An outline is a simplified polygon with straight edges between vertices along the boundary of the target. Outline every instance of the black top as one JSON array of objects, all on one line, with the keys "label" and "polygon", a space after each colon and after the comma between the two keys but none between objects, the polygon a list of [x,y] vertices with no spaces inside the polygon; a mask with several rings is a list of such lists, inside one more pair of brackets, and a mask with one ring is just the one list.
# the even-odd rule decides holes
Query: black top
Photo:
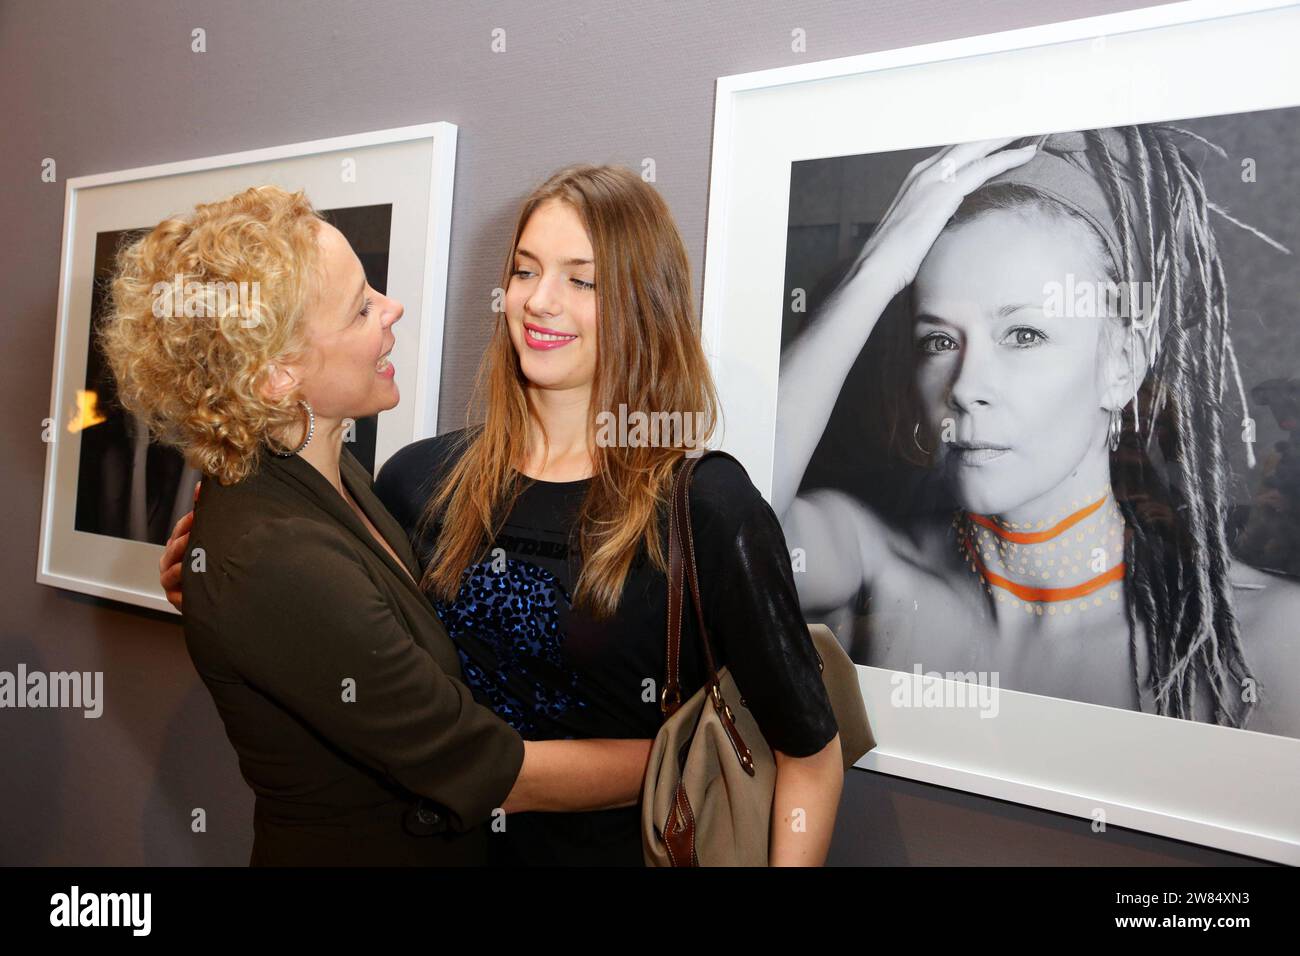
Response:
[{"label": "black top", "polygon": [[255,794],[252,864],[286,865],[481,865],[489,859],[486,823],[511,791],[523,760],[523,742],[513,729],[476,701],[462,679],[455,647],[414,581],[420,571],[403,530],[376,500],[364,469],[345,448],[339,469],[347,490],[399,557],[394,560],[325,477],[301,457],[264,457],[257,472],[232,486],[204,480],[182,572],[186,648],[217,707],[245,778]]},{"label": "black top", "polygon": [[[528,481],[484,561],[469,569],[455,602],[433,602],[459,652],[466,680],[478,701],[491,707],[526,739],[654,737],[663,723],[657,699],[665,676],[666,577],[640,553],[629,572],[616,615],[603,621],[570,606],[580,563],[570,535],[590,480],[558,482]],[[794,757],[818,753],[838,731],[798,601],[785,541],[775,514],[737,464],[717,456],[698,464],[690,492],[700,590],[719,668],[727,664],[770,746]],[[643,865],[638,806],[578,814],[511,814],[504,839],[492,839],[501,862]],[[392,456],[375,483],[376,493],[410,535],[421,564],[428,564],[439,527],[435,522],[418,541],[414,533],[436,484],[466,447],[466,431],[415,442]],[[681,674],[683,700],[703,685],[703,658],[691,614],[684,614]]]}]

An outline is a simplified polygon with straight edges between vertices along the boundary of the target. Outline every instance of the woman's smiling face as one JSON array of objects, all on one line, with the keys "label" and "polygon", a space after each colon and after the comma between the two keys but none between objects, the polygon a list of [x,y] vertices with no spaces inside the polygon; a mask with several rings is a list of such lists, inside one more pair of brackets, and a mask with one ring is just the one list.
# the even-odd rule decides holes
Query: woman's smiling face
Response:
[{"label": "woman's smiling face", "polygon": [[505,309],[509,332],[525,378],[535,387],[557,390],[590,387],[596,372],[598,303],[595,287],[595,265],[591,243],[576,211],[566,202],[551,200],[539,205],[531,214],[519,238],[505,299]]},{"label": "woman's smiling face", "polygon": [[301,393],[311,404],[316,414],[328,419],[360,418],[397,406],[400,396],[395,380],[395,368],[388,359],[396,340],[392,327],[405,312],[401,303],[370,288],[363,266],[342,232],[324,221],[317,226],[322,270],[321,280],[304,318],[309,328],[309,352],[287,365],[301,384]]},{"label": "woman's smiling face", "polygon": [[1034,209],[993,210],[943,232],[922,263],[914,284],[916,384],[927,428],[962,507],[977,513],[1002,515],[1009,520],[1039,518],[1068,509],[1082,495],[1095,495],[1108,482],[1106,387],[1102,358],[1104,317],[1048,309],[1050,284],[1106,282],[1097,244],[1084,226]]}]

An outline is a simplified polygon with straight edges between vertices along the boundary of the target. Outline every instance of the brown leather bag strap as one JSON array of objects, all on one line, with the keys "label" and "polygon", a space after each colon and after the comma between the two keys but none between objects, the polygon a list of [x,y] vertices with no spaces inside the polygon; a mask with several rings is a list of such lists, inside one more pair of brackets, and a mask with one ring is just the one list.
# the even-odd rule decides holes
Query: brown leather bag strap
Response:
[{"label": "brown leather bag strap", "polygon": [[699,634],[705,657],[710,700],[731,743],[740,765],[751,777],[756,772],[752,752],[744,740],[736,723],[731,708],[721,695],[720,679],[711,645],[711,639],[704,617],[695,556],[694,538],[689,503],[689,490],[694,470],[703,459],[713,456],[727,457],[744,470],[737,460],[723,452],[713,451],[685,460],[679,468],[672,491],[672,509],[669,533],[670,571],[670,626],[668,636],[669,677],[665,689],[671,687],[674,698],[680,703],[680,689],[678,667],[680,656],[681,609],[684,584],[689,584]]},{"label": "brown leather bag strap", "polygon": [[660,696],[661,711],[666,718],[681,704],[681,693],[679,671],[682,616],[685,586],[688,581],[698,629],[704,649],[709,683],[716,688],[718,679],[711,643],[704,620],[695,559],[692,523],[690,519],[689,490],[694,470],[705,458],[717,456],[728,458],[744,470],[733,456],[721,451],[707,451],[698,456],[684,458],[675,473],[670,498],[668,557],[669,561],[667,617],[666,680]]},{"label": "brown leather bag strap", "polygon": [[689,587],[697,625],[705,655],[707,674],[710,684],[717,684],[716,665],[703,615],[699,586],[689,501],[689,490],[694,470],[698,463],[711,454],[720,455],[725,453],[716,452],[686,459],[679,470],[673,491],[673,529],[676,533],[681,553],[682,573],[684,581]]},{"label": "brown leather bag strap", "polygon": [[660,696],[661,713],[666,719],[681,705],[681,693],[679,677],[680,644],[683,596],[683,556],[682,543],[677,529],[676,508],[678,485],[681,480],[683,467],[691,460],[686,459],[675,474],[669,500],[668,533],[668,559],[669,567],[667,600],[666,677]]}]

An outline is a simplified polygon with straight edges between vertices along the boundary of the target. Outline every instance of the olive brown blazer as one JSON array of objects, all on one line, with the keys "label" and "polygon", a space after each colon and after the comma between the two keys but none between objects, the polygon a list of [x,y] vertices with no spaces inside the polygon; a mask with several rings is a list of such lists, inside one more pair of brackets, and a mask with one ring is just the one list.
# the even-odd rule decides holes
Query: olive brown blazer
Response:
[{"label": "olive brown blazer", "polygon": [[[195,667],[209,689],[255,798],[252,864],[310,865],[481,864],[490,835],[484,824],[508,796],[523,762],[523,742],[512,728],[474,700],[463,681],[457,652],[424,594],[378,542],[327,479],[299,455],[283,459],[266,453],[254,475],[227,487],[210,478],[203,483],[182,572],[185,641]],[[340,467],[345,487],[417,581],[421,573],[405,533],[372,492],[370,476],[345,446]]]}]

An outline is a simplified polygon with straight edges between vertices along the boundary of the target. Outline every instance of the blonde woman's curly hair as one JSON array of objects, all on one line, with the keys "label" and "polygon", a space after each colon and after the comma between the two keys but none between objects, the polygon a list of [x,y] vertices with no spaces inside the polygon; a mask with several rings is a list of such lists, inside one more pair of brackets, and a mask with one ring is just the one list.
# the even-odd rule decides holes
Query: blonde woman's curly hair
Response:
[{"label": "blonde woman's curly hair", "polygon": [[[146,235],[119,251],[109,310],[100,333],[100,344],[116,379],[119,402],[163,442],[178,448],[192,466],[226,484],[237,483],[256,469],[263,445],[279,446],[275,436],[304,419],[295,394],[271,401],[262,394],[270,363],[302,354],[308,343],[303,313],[318,288],[320,264],[316,229],[321,217],[301,190],[291,193],[274,186],[259,186],[213,203],[199,204],[189,216],[164,219]],[[214,289],[245,282],[257,292],[243,301],[253,308],[240,311],[240,299],[221,301]],[[168,292],[178,281],[190,303],[197,292],[200,307],[185,309]],[[160,310],[160,296],[168,301]]]}]

